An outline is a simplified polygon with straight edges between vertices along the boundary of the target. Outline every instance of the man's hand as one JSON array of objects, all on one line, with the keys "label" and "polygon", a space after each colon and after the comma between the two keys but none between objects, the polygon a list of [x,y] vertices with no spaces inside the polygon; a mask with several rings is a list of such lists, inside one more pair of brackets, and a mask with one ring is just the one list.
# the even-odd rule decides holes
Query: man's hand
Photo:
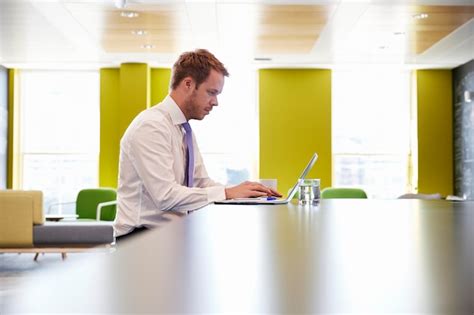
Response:
[{"label": "man's hand", "polygon": [[246,181],[236,186],[225,189],[226,199],[244,198],[253,197],[274,196],[279,197],[283,196],[278,192],[274,190],[259,183]]}]

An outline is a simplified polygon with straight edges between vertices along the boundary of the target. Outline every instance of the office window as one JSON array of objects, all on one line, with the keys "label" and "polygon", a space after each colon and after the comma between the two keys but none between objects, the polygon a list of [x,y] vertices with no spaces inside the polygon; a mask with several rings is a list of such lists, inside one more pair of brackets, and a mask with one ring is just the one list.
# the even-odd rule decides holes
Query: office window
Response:
[{"label": "office window", "polygon": [[[83,188],[97,187],[98,183],[99,123],[99,73],[95,71],[25,71],[20,71],[20,109],[21,113],[20,130],[20,163],[21,167],[20,186],[24,189],[34,189],[43,191],[45,212],[53,203],[71,202],[75,200],[78,191]],[[53,207],[52,212],[72,213],[75,209],[73,203],[68,207]]]},{"label": "office window", "polygon": [[410,112],[410,77],[409,72],[394,70],[371,70],[365,69],[361,71],[334,71],[332,87],[332,146],[333,152],[333,187],[356,187],[363,188],[371,198],[394,198],[410,190],[411,185],[409,168],[410,162],[411,117]]},{"label": "office window", "polygon": [[192,125],[196,133],[198,142],[209,176],[213,179],[224,184],[236,184],[249,179],[256,179],[258,175],[257,165],[258,157],[258,112],[256,91],[257,81],[256,70],[249,65],[243,64],[225,64],[230,73],[230,77],[225,78],[223,93],[218,96],[219,106],[215,107],[210,114],[202,121],[193,121]]}]

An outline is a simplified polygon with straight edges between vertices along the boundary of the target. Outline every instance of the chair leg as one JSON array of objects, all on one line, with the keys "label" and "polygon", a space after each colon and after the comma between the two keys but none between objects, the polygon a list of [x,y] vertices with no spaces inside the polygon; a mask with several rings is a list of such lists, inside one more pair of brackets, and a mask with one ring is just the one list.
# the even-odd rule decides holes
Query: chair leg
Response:
[{"label": "chair leg", "polygon": [[34,261],[37,261],[37,259],[39,255],[39,253],[36,253],[34,257]]},{"label": "chair leg", "polygon": [[67,253],[61,253],[62,259],[63,260],[65,260],[67,257]]}]

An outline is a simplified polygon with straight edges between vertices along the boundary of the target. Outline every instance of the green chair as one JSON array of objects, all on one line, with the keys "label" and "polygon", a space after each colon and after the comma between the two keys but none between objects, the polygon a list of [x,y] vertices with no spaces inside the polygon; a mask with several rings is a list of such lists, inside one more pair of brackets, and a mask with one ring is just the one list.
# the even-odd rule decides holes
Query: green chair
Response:
[{"label": "green chair", "polygon": [[321,198],[324,199],[347,198],[362,199],[366,199],[367,195],[364,190],[356,188],[340,188],[328,187],[330,188],[326,188],[321,191]]},{"label": "green chair", "polygon": [[76,212],[79,220],[91,220],[112,221],[115,219],[116,209],[116,190],[112,188],[94,188],[90,189],[84,189],[79,192],[76,201]]},{"label": "green chair", "polygon": [[[84,189],[80,190],[75,201],[77,218],[76,220],[83,221],[112,221],[115,219],[116,211],[116,190],[112,188],[93,188],[89,189]],[[49,206],[55,206],[59,204]]]}]

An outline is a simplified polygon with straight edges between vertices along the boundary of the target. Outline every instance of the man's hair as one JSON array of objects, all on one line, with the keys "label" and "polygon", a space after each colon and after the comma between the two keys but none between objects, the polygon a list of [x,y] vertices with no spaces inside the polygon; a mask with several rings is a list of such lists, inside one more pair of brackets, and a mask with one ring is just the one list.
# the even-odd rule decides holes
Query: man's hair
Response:
[{"label": "man's hair", "polygon": [[204,49],[198,49],[194,51],[182,53],[179,58],[172,67],[171,89],[176,89],[182,80],[186,77],[190,76],[195,82],[196,88],[207,79],[212,69],[219,72],[225,76],[229,76],[229,73],[222,63],[210,52]]}]

